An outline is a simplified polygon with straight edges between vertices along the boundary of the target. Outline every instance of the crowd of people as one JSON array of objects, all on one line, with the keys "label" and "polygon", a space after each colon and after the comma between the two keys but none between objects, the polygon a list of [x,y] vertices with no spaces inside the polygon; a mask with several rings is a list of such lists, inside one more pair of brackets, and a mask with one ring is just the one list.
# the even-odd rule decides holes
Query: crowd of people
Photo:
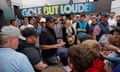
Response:
[{"label": "crowd of people", "polygon": [[116,16],[114,11],[109,13],[103,12],[104,13],[94,14],[83,14],[77,15],[79,14],[73,14],[70,16],[45,16],[41,14],[36,16],[27,17],[23,17],[19,22],[15,19],[10,20],[10,24],[1,28],[0,37],[0,72],[120,72],[120,56],[119,58],[120,52],[120,15]]}]

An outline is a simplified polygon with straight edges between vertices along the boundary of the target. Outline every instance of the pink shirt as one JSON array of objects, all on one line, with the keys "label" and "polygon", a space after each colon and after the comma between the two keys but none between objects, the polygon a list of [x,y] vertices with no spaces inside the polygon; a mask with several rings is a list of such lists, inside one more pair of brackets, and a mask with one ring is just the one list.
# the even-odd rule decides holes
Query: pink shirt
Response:
[{"label": "pink shirt", "polygon": [[96,25],[93,31],[94,36],[95,35],[99,35],[101,30],[99,26],[100,25]]}]

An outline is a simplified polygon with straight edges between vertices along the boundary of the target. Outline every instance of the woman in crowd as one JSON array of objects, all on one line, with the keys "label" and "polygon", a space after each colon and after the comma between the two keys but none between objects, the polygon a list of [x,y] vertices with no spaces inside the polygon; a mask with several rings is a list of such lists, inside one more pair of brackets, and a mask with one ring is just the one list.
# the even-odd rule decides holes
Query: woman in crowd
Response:
[{"label": "woman in crowd", "polygon": [[62,29],[63,37],[63,41],[66,42],[65,47],[67,47],[67,48],[72,45],[77,43],[77,42],[74,30],[72,26],[71,25],[70,20],[66,20],[65,25]]}]

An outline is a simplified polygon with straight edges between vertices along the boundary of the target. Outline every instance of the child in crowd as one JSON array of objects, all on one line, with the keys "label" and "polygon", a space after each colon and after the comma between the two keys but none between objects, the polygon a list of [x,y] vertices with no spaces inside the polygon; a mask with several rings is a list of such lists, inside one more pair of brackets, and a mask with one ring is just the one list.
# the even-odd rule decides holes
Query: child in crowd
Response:
[{"label": "child in crowd", "polygon": [[71,69],[71,72],[106,72],[104,68],[104,63],[99,59],[98,58],[98,54],[97,56],[96,52],[92,51],[92,49],[90,49],[90,48],[86,46],[81,44],[82,45],[75,45],[70,47],[68,51],[68,63]]}]

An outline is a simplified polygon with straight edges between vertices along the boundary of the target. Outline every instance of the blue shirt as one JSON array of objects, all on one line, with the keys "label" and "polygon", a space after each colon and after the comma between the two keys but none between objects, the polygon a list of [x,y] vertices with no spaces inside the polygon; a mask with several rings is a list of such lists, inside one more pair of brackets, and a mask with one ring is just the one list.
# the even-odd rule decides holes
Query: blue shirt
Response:
[{"label": "blue shirt", "polygon": [[116,57],[116,56],[111,55],[108,57],[108,61],[109,60],[116,63],[120,64],[120,57]]},{"label": "blue shirt", "polygon": [[39,33],[41,33],[42,29],[43,28],[38,28],[37,31]]},{"label": "blue shirt", "polygon": [[[77,28],[83,29],[87,30],[88,25],[87,22],[84,22],[78,21],[77,26]],[[78,35],[85,34],[87,33],[85,32],[78,32]]]},{"label": "blue shirt", "polygon": [[100,35],[101,36],[104,34],[110,34],[109,25],[110,24],[106,24],[106,25],[101,22],[98,23],[100,24],[98,24],[101,30]]},{"label": "blue shirt", "polygon": [[14,50],[10,48],[0,48],[0,72],[34,72],[33,68],[32,67],[32,66],[28,60],[26,56],[18,52],[17,52]]},{"label": "blue shirt", "polygon": [[120,64],[116,66],[113,70],[113,72],[120,72]]}]

